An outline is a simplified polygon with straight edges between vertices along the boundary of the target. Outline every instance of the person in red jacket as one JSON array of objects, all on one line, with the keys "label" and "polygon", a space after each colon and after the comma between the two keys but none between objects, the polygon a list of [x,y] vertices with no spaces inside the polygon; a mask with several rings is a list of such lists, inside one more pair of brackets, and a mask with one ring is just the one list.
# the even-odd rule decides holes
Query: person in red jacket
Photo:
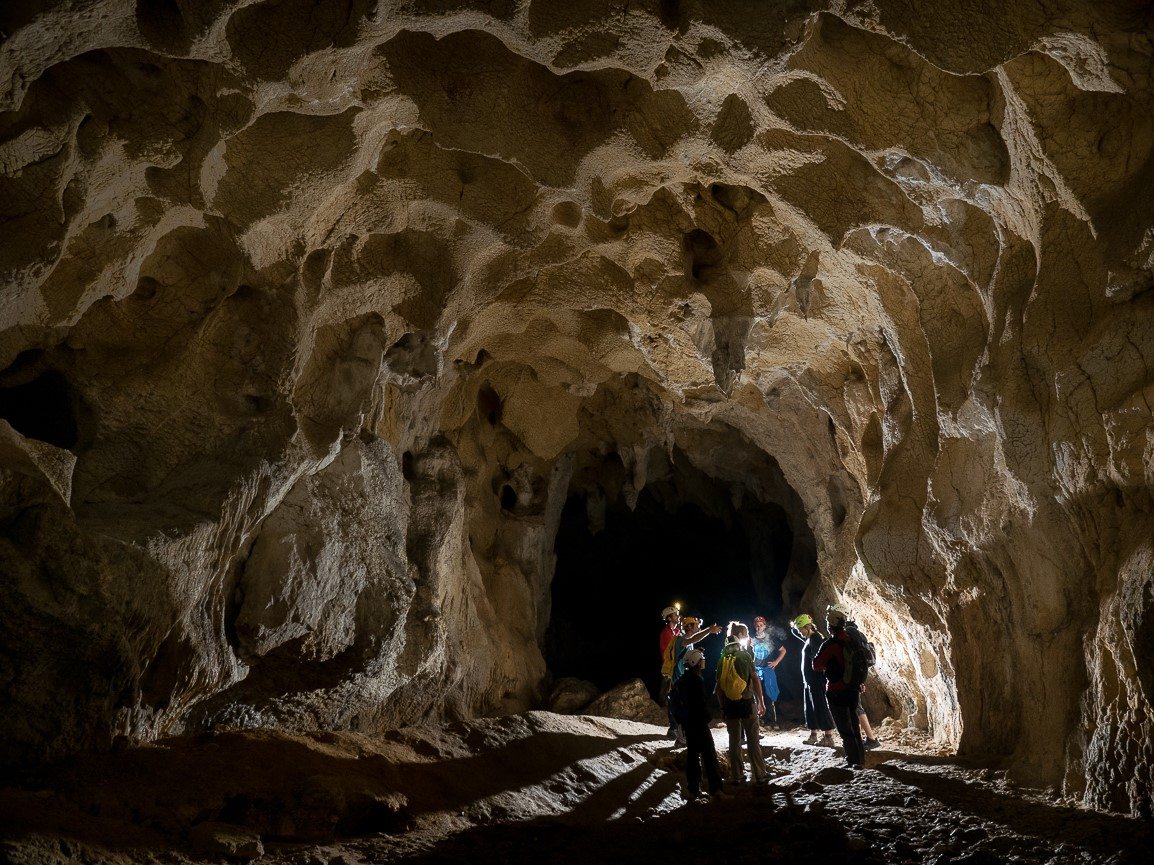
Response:
[{"label": "person in red jacket", "polygon": [[865,751],[856,710],[862,686],[847,684],[843,679],[845,664],[844,646],[850,639],[845,627],[849,617],[848,611],[840,603],[827,607],[826,619],[830,635],[822,644],[812,664],[814,671],[824,674],[826,681],[826,696],[831,715],[842,739],[847,763],[852,768],[864,768]]},{"label": "person in red jacket", "polygon": [[662,658],[662,681],[659,693],[659,701],[667,706],[669,725],[667,733],[679,745],[685,745],[685,737],[669,705],[668,697],[673,686],[685,671],[684,656],[693,646],[694,641],[711,634],[719,633],[721,629],[716,623],[708,628],[702,628],[700,619],[689,615],[682,619],[679,604],[665,608],[661,613],[666,624],[660,633],[659,645]]}]

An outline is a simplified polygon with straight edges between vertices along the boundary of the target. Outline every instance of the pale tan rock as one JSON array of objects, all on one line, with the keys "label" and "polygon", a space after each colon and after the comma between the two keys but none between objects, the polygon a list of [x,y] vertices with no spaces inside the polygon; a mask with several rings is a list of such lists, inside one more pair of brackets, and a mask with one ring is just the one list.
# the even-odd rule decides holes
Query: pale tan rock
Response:
[{"label": "pale tan rock", "polygon": [[600,689],[590,682],[570,677],[563,677],[555,682],[549,694],[547,704],[548,710],[562,714],[576,714],[583,710],[600,695]]},{"label": "pale tan rock", "polygon": [[622,684],[601,695],[585,708],[583,714],[633,721],[662,726],[668,726],[668,717],[666,711],[653,700],[644,684],[639,678]]},{"label": "pale tan rock", "polygon": [[193,826],[188,832],[188,846],[192,851],[203,855],[218,856],[231,860],[248,861],[256,859],[264,855],[264,847],[259,835],[245,828],[218,822],[205,822]]}]

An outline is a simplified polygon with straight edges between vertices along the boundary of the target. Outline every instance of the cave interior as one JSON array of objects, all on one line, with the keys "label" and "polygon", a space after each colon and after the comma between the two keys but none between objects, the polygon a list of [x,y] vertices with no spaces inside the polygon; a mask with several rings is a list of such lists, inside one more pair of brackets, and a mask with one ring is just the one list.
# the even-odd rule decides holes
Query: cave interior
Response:
[{"label": "cave interior", "polygon": [[[858,789],[893,808],[903,833],[855,840],[886,861],[961,861],[961,825],[934,794],[982,805],[981,855],[1025,862],[1117,862],[1093,838],[1130,838],[1154,808],[1154,6],[1145,0],[940,1],[930,15],[904,0],[755,2],[552,0],[53,0],[0,4],[0,712],[0,771],[5,853],[39,865],[81,855],[53,847],[68,820],[118,820],[151,835],[134,850],[189,844],[222,856],[312,835],[285,815],[303,802],[338,801],[336,825],[461,845],[484,826],[586,811],[606,823],[593,791],[650,771],[623,812],[663,827],[681,768],[663,736],[657,641],[667,603],[721,624],[765,614],[789,652],[780,676],[789,723],[801,718],[799,653],[787,622],[843,603],[878,647],[863,704],[894,750],[851,779],[798,737],[766,740],[782,779],[772,794],[805,808],[816,829]],[[163,754],[185,766],[242,766],[245,788],[206,785],[155,814],[124,791],[164,775]],[[503,754],[533,796],[487,787],[460,766],[500,767]],[[249,759],[304,773],[287,806]],[[1018,836],[998,834],[994,797],[1012,796]],[[120,793],[100,794],[76,769],[120,778]],[[1052,834],[1073,847],[1034,857],[1029,845]],[[721,639],[704,640],[711,676]],[[338,785],[323,750],[348,771]]]}]

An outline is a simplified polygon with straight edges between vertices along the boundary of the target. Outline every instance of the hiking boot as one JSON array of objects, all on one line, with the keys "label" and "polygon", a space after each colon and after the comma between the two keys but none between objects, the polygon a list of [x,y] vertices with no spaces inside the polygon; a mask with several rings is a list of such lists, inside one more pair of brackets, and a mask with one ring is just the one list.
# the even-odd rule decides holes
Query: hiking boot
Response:
[{"label": "hiking boot", "polygon": [[824,734],[817,744],[820,746],[825,747],[836,748],[837,746],[833,738],[830,734]]},{"label": "hiking boot", "polygon": [[880,747],[880,741],[873,738],[866,737],[863,741],[863,746],[865,750],[873,750]]},{"label": "hiking boot", "polygon": [[803,744],[810,745],[816,745],[818,742],[818,735],[816,731],[810,731],[808,737],[804,740]]}]

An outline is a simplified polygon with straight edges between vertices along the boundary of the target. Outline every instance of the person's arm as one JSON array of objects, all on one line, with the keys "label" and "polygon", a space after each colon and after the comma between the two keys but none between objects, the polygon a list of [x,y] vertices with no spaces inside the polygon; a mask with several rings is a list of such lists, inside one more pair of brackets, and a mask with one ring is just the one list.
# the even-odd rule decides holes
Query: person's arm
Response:
[{"label": "person's arm", "polygon": [[779,665],[786,655],[787,651],[785,645],[783,644],[779,647],[779,652],[776,658],[768,663],[768,665],[771,669],[775,669]]},{"label": "person's arm", "polygon": [[719,625],[715,624],[702,629],[695,633],[687,635],[683,638],[686,644],[693,644],[701,637],[720,633],[721,629]]},{"label": "person's arm", "polygon": [[755,704],[755,709],[758,716],[764,714],[765,710],[765,701],[762,683],[760,678],[757,674],[753,674],[749,677],[752,681],[755,694],[754,698]]},{"label": "person's arm", "polygon": [[832,641],[824,641],[812,663],[812,669],[816,672],[824,674],[828,663],[832,654]]}]

